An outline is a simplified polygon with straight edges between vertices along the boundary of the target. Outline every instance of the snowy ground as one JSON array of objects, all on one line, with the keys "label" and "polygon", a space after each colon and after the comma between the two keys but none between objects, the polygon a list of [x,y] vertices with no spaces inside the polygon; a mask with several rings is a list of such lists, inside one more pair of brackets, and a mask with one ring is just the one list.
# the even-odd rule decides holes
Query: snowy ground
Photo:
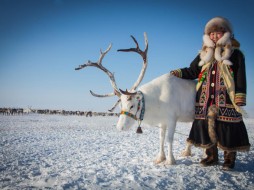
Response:
[{"label": "snowy ground", "polygon": [[[0,189],[18,189],[127,189],[228,189],[243,189],[254,190],[254,150],[252,145],[250,153],[239,153],[237,157],[235,171],[225,172],[221,170],[221,165],[223,161],[223,156],[222,151],[219,152],[220,166],[202,167],[198,164],[203,154],[202,150],[195,148],[192,149],[192,157],[183,158],[180,155],[185,146],[185,140],[190,128],[191,123],[178,123],[174,144],[174,154],[178,164],[173,166],[157,165],[153,165],[153,160],[158,152],[159,142],[159,129],[146,126],[143,127],[143,135],[136,134],[134,129],[127,132],[118,132],[115,127],[117,117],[93,117],[89,118],[78,116],[71,116],[29,115],[25,116],[0,116],[0,145],[1,149],[0,160]],[[250,143],[254,145],[254,119],[246,119],[245,121],[249,135]]]}]

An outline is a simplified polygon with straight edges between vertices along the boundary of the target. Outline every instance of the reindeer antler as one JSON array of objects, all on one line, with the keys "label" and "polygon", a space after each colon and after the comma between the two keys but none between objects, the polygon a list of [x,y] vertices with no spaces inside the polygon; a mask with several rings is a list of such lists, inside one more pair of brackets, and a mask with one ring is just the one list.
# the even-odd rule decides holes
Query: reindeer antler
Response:
[{"label": "reindeer antler", "polygon": [[136,39],[131,35],[131,37],[135,43],[136,44],[136,48],[122,49],[117,50],[117,51],[128,52],[135,52],[139,54],[140,54],[143,59],[143,66],[141,71],[137,80],[132,87],[130,91],[136,90],[137,86],[138,87],[142,80],[144,76],[147,66],[148,62],[147,64],[147,59],[148,43],[147,35],[148,34],[144,33],[145,43],[145,49],[144,51],[140,50],[139,45]]},{"label": "reindeer antler", "polygon": [[114,95],[120,96],[120,93],[117,86],[115,81],[114,74],[112,73],[102,65],[102,61],[104,57],[110,50],[112,46],[112,44],[111,43],[105,52],[102,52],[102,50],[100,50],[100,57],[98,61],[96,62],[91,62],[89,59],[88,62],[82,65],[78,65],[80,66],[74,69],[77,70],[79,70],[89,66],[97,67],[98,68],[104,72],[109,76],[111,84],[114,90],[114,92],[108,94],[102,95],[97,94],[93,92],[90,89],[90,93],[94,96],[99,97],[105,97],[116,96]]},{"label": "reindeer antler", "polygon": [[[87,63],[80,65],[78,66],[80,67],[75,68],[75,70],[79,70],[89,66],[97,67],[98,68],[104,72],[109,76],[111,84],[114,90],[114,92],[108,94],[102,95],[97,94],[93,92],[90,89],[90,93],[94,96],[99,97],[108,97],[117,95],[119,98],[121,94],[120,91],[119,91],[115,81],[114,74],[112,73],[102,65],[102,61],[104,57],[110,50],[112,46],[111,43],[105,52],[100,51],[100,57],[98,61],[96,62],[91,62],[89,59]],[[145,40],[145,44],[146,46],[144,51],[140,50],[139,45],[136,39],[132,36],[131,37],[134,41],[136,45],[136,48],[124,49],[120,49],[117,51],[130,52],[136,52],[142,56],[143,60],[143,66],[139,76],[137,80],[131,89],[131,91],[136,90],[136,89],[141,82],[144,76],[147,66],[147,57],[148,45],[148,41],[146,33],[144,33]],[[109,110],[111,113],[119,103],[121,100],[119,99],[115,104],[112,109]],[[124,91],[127,92],[127,91],[128,90]]]}]

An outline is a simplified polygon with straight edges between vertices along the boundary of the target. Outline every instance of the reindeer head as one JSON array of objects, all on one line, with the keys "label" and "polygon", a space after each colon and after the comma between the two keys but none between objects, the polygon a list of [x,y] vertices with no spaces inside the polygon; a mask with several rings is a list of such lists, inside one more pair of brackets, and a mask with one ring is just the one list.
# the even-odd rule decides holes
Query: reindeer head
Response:
[{"label": "reindeer head", "polygon": [[145,107],[144,96],[142,92],[140,91],[132,93],[131,93],[126,90],[127,91],[122,91],[120,88],[121,94],[122,94],[120,100],[121,98],[120,110],[121,108],[120,116],[117,125],[117,129],[120,130],[127,130],[132,127],[135,123],[135,119],[136,120],[140,122],[143,120],[143,115]]},{"label": "reindeer head", "polygon": [[[135,115],[139,114],[140,115],[141,110],[138,110],[138,107],[142,99],[142,93],[136,91],[137,88],[141,82],[144,76],[147,66],[147,57],[148,45],[148,41],[146,33],[144,33],[145,43],[145,49],[144,51],[140,50],[139,45],[136,39],[132,36],[131,37],[135,43],[136,44],[136,48],[123,49],[119,49],[118,51],[125,52],[135,52],[142,56],[143,62],[143,66],[137,80],[132,87],[128,93],[127,89],[126,91],[119,90],[117,86],[115,81],[114,74],[109,71],[109,70],[102,66],[102,61],[104,57],[109,51],[111,49],[112,45],[110,44],[107,50],[104,52],[101,51],[101,54],[99,59],[97,62],[93,62],[89,61],[85,64],[81,65],[77,68],[74,70],[79,70],[89,66],[93,66],[98,68],[104,72],[109,76],[111,84],[113,88],[113,92],[108,94],[103,95],[99,95],[91,91],[90,92],[93,96],[100,97],[108,97],[118,95],[119,99],[113,107],[108,111],[112,112],[119,103],[121,102],[121,113],[117,126],[118,129],[122,130],[128,128],[134,124],[136,119]],[[135,93],[129,93],[133,91]]]}]

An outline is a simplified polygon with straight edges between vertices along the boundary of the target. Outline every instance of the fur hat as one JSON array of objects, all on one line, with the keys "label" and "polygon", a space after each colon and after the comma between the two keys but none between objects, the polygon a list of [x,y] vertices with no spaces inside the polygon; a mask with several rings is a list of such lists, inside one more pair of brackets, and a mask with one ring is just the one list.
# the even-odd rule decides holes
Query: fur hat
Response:
[{"label": "fur hat", "polygon": [[225,18],[221,17],[216,17],[212,19],[206,24],[204,33],[209,35],[212,32],[228,32],[232,34],[233,32],[232,26],[230,22]]}]

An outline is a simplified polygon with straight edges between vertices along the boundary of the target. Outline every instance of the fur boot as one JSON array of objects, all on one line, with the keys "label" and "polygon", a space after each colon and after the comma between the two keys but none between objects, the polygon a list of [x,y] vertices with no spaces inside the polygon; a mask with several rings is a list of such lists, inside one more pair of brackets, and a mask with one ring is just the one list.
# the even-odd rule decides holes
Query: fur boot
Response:
[{"label": "fur boot", "polygon": [[207,157],[199,162],[204,166],[209,166],[216,165],[218,162],[218,149],[216,145],[213,146],[207,149],[206,149],[205,153],[206,152]]},{"label": "fur boot", "polygon": [[236,156],[236,152],[232,152],[224,151],[224,157],[223,170],[232,170],[234,168],[235,164]]}]

